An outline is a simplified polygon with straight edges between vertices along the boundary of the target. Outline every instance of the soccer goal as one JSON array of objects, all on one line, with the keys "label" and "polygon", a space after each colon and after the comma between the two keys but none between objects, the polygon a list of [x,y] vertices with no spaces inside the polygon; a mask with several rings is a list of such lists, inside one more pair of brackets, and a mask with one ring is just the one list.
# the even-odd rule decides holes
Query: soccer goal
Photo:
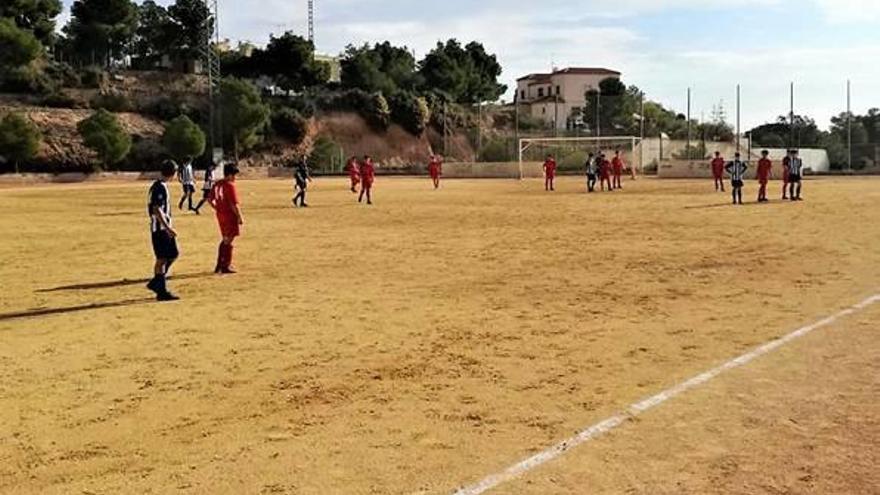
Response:
[{"label": "soccer goal", "polygon": [[534,168],[534,164],[542,164],[548,155],[553,155],[559,166],[559,172],[565,172],[584,171],[584,166],[589,153],[597,154],[604,151],[610,161],[616,151],[620,151],[627,168],[639,173],[643,170],[643,152],[640,138],[629,136],[613,136],[611,137],[549,137],[527,138],[519,139],[518,147],[519,174],[521,180],[531,176],[540,176],[540,172],[530,169]]}]

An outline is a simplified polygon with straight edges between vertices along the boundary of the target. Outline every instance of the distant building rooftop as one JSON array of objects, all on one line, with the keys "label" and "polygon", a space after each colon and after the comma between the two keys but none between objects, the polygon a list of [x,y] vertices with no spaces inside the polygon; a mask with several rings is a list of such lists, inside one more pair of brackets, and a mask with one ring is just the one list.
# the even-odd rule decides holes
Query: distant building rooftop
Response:
[{"label": "distant building rooftop", "polygon": [[568,68],[558,69],[551,73],[535,73],[516,79],[519,81],[530,79],[545,80],[555,75],[564,75],[568,74],[573,75],[596,75],[621,76],[620,72],[604,68],[572,67]]}]

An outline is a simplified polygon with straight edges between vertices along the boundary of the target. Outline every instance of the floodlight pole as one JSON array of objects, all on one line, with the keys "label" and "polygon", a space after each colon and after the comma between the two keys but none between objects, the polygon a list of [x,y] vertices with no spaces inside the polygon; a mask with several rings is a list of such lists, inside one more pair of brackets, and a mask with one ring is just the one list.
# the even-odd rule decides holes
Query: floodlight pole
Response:
[{"label": "floodlight pole", "polygon": [[847,129],[848,137],[848,166],[850,173],[853,169],[852,156],[853,158],[852,149],[852,124],[851,87],[851,82],[849,79],[847,82],[847,123],[848,131]]},{"label": "floodlight pole", "polygon": [[601,125],[600,118],[601,96],[601,87],[597,90],[596,101],[596,126],[595,137],[601,137]]},{"label": "floodlight pole", "polygon": [[741,87],[738,83],[736,90],[737,106],[737,119],[736,152],[739,153],[741,148]]},{"label": "floodlight pole", "polygon": [[445,97],[443,100],[443,151],[444,157],[449,158],[448,145],[448,124],[447,103]]},{"label": "floodlight pole", "polygon": [[[515,118],[515,143],[518,148],[520,145],[519,139],[520,139],[519,129],[520,125],[520,117],[519,98],[518,94],[514,96]],[[520,162],[521,160],[521,153],[520,155]]]},{"label": "floodlight pole", "polygon": [[213,31],[208,24],[202,27],[204,31],[202,35],[204,45],[202,47],[204,54],[208,79],[210,145],[213,160],[213,149],[223,148],[222,137],[222,116],[217,100],[219,83],[222,76],[220,60],[214,45],[220,43],[218,0],[204,0],[204,4],[210,13],[209,18],[206,22],[213,22]]},{"label": "floodlight pole", "polygon": [[789,148],[795,148],[795,125],[794,92],[794,82],[791,82],[790,91],[790,135]]},{"label": "floodlight pole", "polygon": [[686,146],[687,160],[690,161],[691,159],[691,113],[692,93],[692,89],[689,87],[687,90],[687,141]]},{"label": "floodlight pole", "polygon": [[477,139],[477,162],[480,162],[481,158],[482,142],[482,127],[483,123],[482,118],[482,100],[478,104],[478,130]]},{"label": "floodlight pole", "polygon": [[314,0],[308,0],[308,37],[314,48],[315,43],[315,39],[314,16],[315,12],[314,5]]},{"label": "floodlight pole", "polygon": [[644,151],[645,129],[645,118],[646,120],[644,109],[644,93],[640,93],[640,129],[639,152],[639,172],[644,174]]}]

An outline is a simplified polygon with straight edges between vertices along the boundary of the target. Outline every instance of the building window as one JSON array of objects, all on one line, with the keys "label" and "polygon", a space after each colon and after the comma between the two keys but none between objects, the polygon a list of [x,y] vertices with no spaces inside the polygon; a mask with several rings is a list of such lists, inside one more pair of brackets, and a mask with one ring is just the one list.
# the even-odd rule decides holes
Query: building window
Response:
[{"label": "building window", "polygon": [[526,94],[525,90],[522,90],[521,93],[521,100],[525,100],[526,98]]},{"label": "building window", "polygon": [[544,96],[544,88],[539,88],[538,91],[538,96],[539,98]]},{"label": "building window", "polygon": [[542,107],[542,113],[545,114],[547,113],[547,109],[546,107]]},{"label": "building window", "polygon": [[560,95],[561,93],[561,87],[557,85],[556,88],[556,95]]}]

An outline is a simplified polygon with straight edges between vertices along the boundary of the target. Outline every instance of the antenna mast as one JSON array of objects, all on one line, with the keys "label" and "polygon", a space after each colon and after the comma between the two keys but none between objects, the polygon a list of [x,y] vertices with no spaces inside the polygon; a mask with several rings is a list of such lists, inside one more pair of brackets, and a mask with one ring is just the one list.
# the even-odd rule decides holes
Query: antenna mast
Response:
[{"label": "antenna mast", "polygon": [[222,138],[222,120],[217,100],[219,83],[222,77],[220,60],[216,47],[220,42],[218,7],[218,0],[203,0],[206,7],[209,11],[209,16],[206,20],[202,35],[203,43],[202,49],[205,60],[209,86],[209,110],[210,146],[212,150],[223,147]]},{"label": "antenna mast", "polygon": [[314,45],[315,41],[314,18],[314,0],[308,0],[308,37],[310,42]]}]

